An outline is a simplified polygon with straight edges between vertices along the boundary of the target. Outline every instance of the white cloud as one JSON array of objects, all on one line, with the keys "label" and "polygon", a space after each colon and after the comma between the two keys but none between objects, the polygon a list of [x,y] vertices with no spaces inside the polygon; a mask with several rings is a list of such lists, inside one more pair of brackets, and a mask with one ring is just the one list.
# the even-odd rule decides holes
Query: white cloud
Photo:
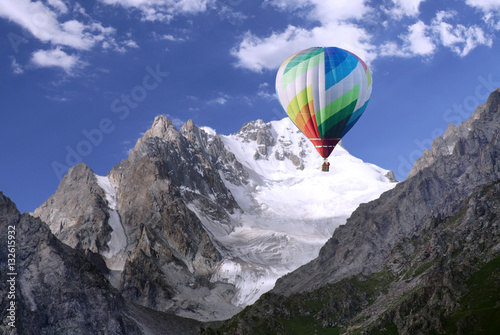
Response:
[{"label": "white cloud", "polygon": [[362,19],[369,9],[365,4],[366,0],[337,0],[333,1],[317,0],[268,0],[265,3],[284,11],[294,11],[299,12],[298,14],[307,16],[311,20],[316,20],[325,23],[332,21],[342,21],[352,19]]},{"label": "white cloud", "polygon": [[218,14],[218,15],[221,19],[226,20],[233,24],[239,24],[243,22],[244,20],[248,19],[248,16],[243,13],[239,11],[235,10],[234,6],[231,6],[221,5],[216,9]]},{"label": "white cloud", "polygon": [[[242,36],[241,41],[230,51],[236,60],[234,66],[257,72],[277,68],[290,54],[314,46],[337,46],[353,52],[370,64],[376,57],[383,56],[414,57],[431,57],[441,47],[448,48],[458,55],[465,56],[478,46],[483,45],[491,46],[493,42],[491,35],[487,30],[500,30],[500,22],[497,15],[500,11],[500,0],[466,0],[468,5],[485,11],[484,24],[460,24],[456,22],[458,15],[452,11],[438,11],[431,22],[420,18],[421,5],[426,0],[385,0],[383,6],[376,6],[367,0],[340,0],[336,1],[314,0],[265,0],[264,5],[304,19],[304,25],[295,24],[266,35],[258,35],[249,31]],[[384,43],[379,43],[375,46],[376,37],[389,37],[397,29],[397,37],[391,37]],[[377,22],[376,26],[381,29],[370,29],[370,22]],[[388,14],[390,19],[384,19]]]},{"label": "white cloud", "polygon": [[31,62],[38,67],[59,67],[69,73],[77,66],[82,64],[78,56],[70,55],[58,48],[51,50],[39,50],[33,53]]},{"label": "white cloud", "polygon": [[16,60],[15,58],[11,56],[11,66],[14,74],[20,74],[24,73],[24,70]]},{"label": "white cloud", "polygon": [[405,45],[412,54],[417,55],[430,55],[435,51],[435,46],[433,42],[431,37],[427,33],[428,27],[421,21],[417,22],[409,27],[409,34],[404,37]]},{"label": "white cloud", "polygon": [[335,46],[347,49],[353,52],[364,60],[369,63],[374,59],[375,55],[373,46],[368,43],[369,37],[365,30],[352,24],[345,23],[341,24],[335,23],[329,23],[322,26],[311,29],[307,29],[293,26],[288,26],[284,31],[279,33],[275,32],[269,36],[264,38],[260,38],[249,32],[245,34],[239,45],[231,50],[232,55],[237,58],[236,66],[254,71],[259,72],[265,69],[276,69],[287,57],[296,52],[314,46]]},{"label": "white cloud", "polygon": [[500,12],[500,2],[497,0],[466,0],[467,5],[474,7],[483,11],[486,13],[494,11],[496,11]]},{"label": "white cloud", "polygon": [[48,4],[57,10],[58,12],[63,14],[68,12],[68,8],[64,2],[60,0],[47,0]]},{"label": "white cloud", "polygon": [[[38,67],[57,67],[62,68],[68,73],[76,66],[82,66],[87,64],[80,60],[80,55],[75,52],[87,51],[99,46],[105,49],[109,49],[119,52],[124,52],[131,48],[138,48],[137,43],[129,37],[124,40],[115,41],[116,30],[112,27],[106,27],[101,23],[96,21],[86,13],[83,7],[77,3],[69,5],[65,0],[49,0],[45,2],[24,0],[1,0],[0,5],[0,18],[4,18],[24,28],[35,38],[42,42],[49,44],[48,50],[37,50],[30,61]],[[74,49],[72,55],[67,54],[64,50]],[[62,63],[53,63],[54,59],[58,60]]]},{"label": "white cloud", "polygon": [[416,17],[420,14],[419,9],[421,3],[426,0],[392,0],[393,7],[388,9],[384,8],[382,9],[394,19],[400,19],[405,16],[412,17]]},{"label": "white cloud", "polygon": [[433,54],[436,47],[430,35],[430,30],[421,20],[408,27],[408,33],[400,35],[400,39],[404,42],[400,45],[392,41],[387,42],[380,47],[380,55],[385,56],[414,57],[412,56],[429,56]]},{"label": "white cloud", "polygon": [[409,27],[408,33],[400,36],[402,42],[401,46],[393,41],[387,42],[380,47],[380,55],[385,56],[414,57],[412,56],[431,56],[440,45],[448,48],[458,55],[463,57],[470,53],[472,50],[481,45],[491,46],[493,42],[493,38],[486,33],[481,27],[474,25],[467,27],[461,24],[455,23],[450,23],[458,14],[453,11],[439,11],[429,26],[420,21]]},{"label": "white cloud", "polygon": [[284,31],[276,31],[265,37],[259,37],[249,32],[243,35],[241,42],[231,50],[231,54],[236,58],[235,66],[248,69],[256,72],[260,72],[266,69],[275,69],[289,56],[298,51],[315,46],[335,46],[350,50],[369,63],[375,58],[375,47],[370,44],[370,35],[363,29],[351,21],[363,19],[369,10],[364,0],[341,0],[335,1],[313,0],[295,0],[291,1],[277,0],[268,0],[266,4],[284,11],[294,12],[298,15],[304,16],[310,22],[320,23],[316,27],[306,28],[290,25]]},{"label": "white cloud", "polygon": [[267,83],[263,83],[259,85],[257,93],[257,96],[266,100],[273,100],[277,98],[275,93],[274,91],[269,89],[269,86],[271,86]]},{"label": "white cloud", "polygon": [[456,24],[454,25],[444,21],[452,18],[457,14],[454,12],[439,12],[436,17],[432,22],[431,27],[443,46],[450,48],[452,51],[461,56],[465,56],[473,49],[480,45],[484,45],[491,46],[493,42],[492,38],[486,35],[482,28],[475,25],[473,26],[467,27],[461,24]]},{"label": "white cloud", "polygon": [[412,55],[407,52],[403,51],[400,45],[399,46],[396,42],[390,41],[386,42],[379,47],[379,54],[382,56],[392,56],[405,57],[409,57]]},{"label": "white cloud", "polygon": [[484,12],[484,16],[483,19],[487,25],[495,30],[500,30],[500,1],[496,0],[465,0],[468,5]]},{"label": "white cloud", "polygon": [[171,34],[159,34],[155,32],[153,32],[153,37],[157,40],[166,40],[176,42],[181,42],[186,40],[182,37],[175,36]]},{"label": "white cloud", "polygon": [[[2,0],[0,3],[0,16],[13,22],[28,30],[33,36],[43,42],[49,42],[55,45],[67,46],[81,50],[89,50],[98,42],[105,39],[116,31],[112,28],[105,28],[100,23],[92,22],[85,24],[76,20],[69,20],[61,23],[57,20],[59,15],[41,2],[33,2],[26,0]],[[55,8],[59,11],[64,11],[59,1],[52,1],[53,4],[60,4]]]},{"label": "white cloud", "polygon": [[130,48],[139,48],[139,47],[135,41],[131,40],[126,40],[125,42],[124,40],[124,45]]},{"label": "white cloud", "polygon": [[264,2],[264,6],[269,5],[270,5],[282,10],[291,11],[303,8],[309,5],[309,0],[265,0]]},{"label": "white cloud", "polygon": [[222,96],[208,101],[207,104],[216,104],[223,105],[227,103],[228,101],[226,97]]},{"label": "white cloud", "polygon": [[100,0],[104,3],[110,5],[119,5],[131,9],[136,9],[140,11],[142,15],[142,19],[146,21],[165,21],[167,22],[177,15],[184,14],[197,14],[206,11],[211,5],[215,3],[215,0]]}]

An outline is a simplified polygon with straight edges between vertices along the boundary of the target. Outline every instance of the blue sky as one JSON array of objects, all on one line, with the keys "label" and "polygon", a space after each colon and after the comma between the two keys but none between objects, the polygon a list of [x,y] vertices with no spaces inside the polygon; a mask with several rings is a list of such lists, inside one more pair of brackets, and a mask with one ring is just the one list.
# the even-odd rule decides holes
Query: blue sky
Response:
[{"label": "blue sky", "polygon": [[500,2],[496,0],[383,0],[379,1],[271,0],[144,0],[48,1],[2,0],[0,4],[0,106],[0,190],[16,202],[21,211],[32,211],[54,193],[62,176],[69,166],[83,161],[101,176],[121,161],[158,114],[168,115],[178,127],[191,118],[198,126],[209,126],[224,134],[236,133],[245,122],[260,119],[269,122],[286,116],[275,96],[274,84],[277,67],[292,53],[313,46],[337,46],[354,52],[368,63],[373,73],[373,91],[371,101],[362,118],[344,139],[345,147],[355,156],[395,172],[400,180],[405,178],[413,162],[437,135],[442,135],[448,124],[464,121],[477,105],[485,102],[489,92],[500,86]]}]

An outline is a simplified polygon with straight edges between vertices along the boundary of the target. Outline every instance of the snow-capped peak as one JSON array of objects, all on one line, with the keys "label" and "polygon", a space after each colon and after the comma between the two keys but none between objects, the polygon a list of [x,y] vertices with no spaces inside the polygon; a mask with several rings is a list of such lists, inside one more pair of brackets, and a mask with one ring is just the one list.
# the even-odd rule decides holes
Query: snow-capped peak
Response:
[{"label": "snow-capped peak", "polygon": [[238,133],[225,136],[219,134],[227,150],[233,153],[251,177],[248,182],[235,184],[225,179],[226,186],[244,212],[232,218],[240,223],[229,235],[214,235],[215,239],[227,249],[227,258],[213,279],[233,283],[238,289],[233,303],[242,306],[251,304],[262,294],[271,289],[278,278],[317,257],[319,250],[339,225],[343,224],[360,203],[371,201],[396,184],[388,177],[389,171],[363,161],[350,155],[341,145],[337,146],[330,157],[330,173],[321,172],[322,158],[310,142],[289,119],[282,120],[265,123],[261,120],[246,123]]}]

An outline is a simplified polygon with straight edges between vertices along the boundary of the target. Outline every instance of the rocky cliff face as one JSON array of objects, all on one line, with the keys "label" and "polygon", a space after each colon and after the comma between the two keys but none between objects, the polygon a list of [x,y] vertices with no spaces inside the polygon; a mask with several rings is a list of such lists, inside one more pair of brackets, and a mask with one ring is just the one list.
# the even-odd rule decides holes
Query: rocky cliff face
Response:
[{"label": "rocky cliff face", "polygon": [[[96,266],[89,261],[82,252],[64,244],[52,234],[48,226],[39,219],[26,214],[20,214],[14,204],[0,192],[0,237],[5,238],[9,235],[8,231],[15,231],[14,249],[0,248],[0,266],[1,270],[0,290],[2,294],[0,298],[0,333],[5,334],[160,334],[196,334],[199,324],[192,320],[188,322],[178,317],[157,313],[155,322],[150,320],[152,314],[144,309],[125,300],[117,289],[113,288]],[[15,302],[14,324],[15,328],[8,324],[12,319],[7,318],[12,301]],[[15,263],[9,262],[8,252],[15,254]],[[15,298],[10,297],[4,292],[14,292]],[[15,284],[11,287],[9,279],[14,279]],[[7,264],[14,267],[8,270]]]},{"label": "rocky cliff face", "polygon": [[180,133],[166,117],[160,116],[155,119],[151,129],[139,140],[127,159],[118,164],[107,176],[96,176],[86,165],[81,164],[71,169],[61,183],[55,195],[33,213],[51,224],[51,229],[65,244],[90,252],[95,263],[106,263],[104,270],[110,280],[127,298],[144,306],[204,320],[209,319],[222,319],[235,313],[238,309],[230,303],[234,289],[232,285],[224,283],[211,283],[210,279],[221,260],[221,255],[200,220],[188,206],[200,207],[209,219],[220,223],[218,228],[229,232],[234,228],[229,215],[241,210],[219,175],[218,168],[225,167],[228,178],[237,173],[238,165],[233,156],[225,153],[222,144],[216,140],[212,141],[191,122],[184,126]]},{"label": "rocky cliff face", "polygon": [[34,215],[45,222],[49,222],[51,231],[61,240],[69,246],[83,250],[87,249],[95,253],[108,251],[108,243],[112,229],[108,224],[109,215],[104,191],[98,184],[94,172],[86,165],[82,163],[72,168],[64,177],[56,193],[49,198],[42,206],[34,211]]},{"label": "rocky cliff face", "polygon": [[[431,149],[418,161],[409,178],[370,203],[360,205],[343,226],[339,227],[321,250],[318,258],[278,280],[274,289],[255,304],[226,323],[220,332],[229,334],[264,333],[267,328],[271,333],[283,334],[298,329],[308,332],[332,330],[343,333],[355,332],[368,333],[379,331],[408,334],[425,333],[473,333],[498,329],[500,288],[499,266],[500,248],[498,210],[500,168],[498,164],[500,155],[500,89],[491,94],[486,104],[479,107],[468,121],[456,127],[449,127],[444,137],[435,139]],[[304,327],[296,328],[301,321]]]}]

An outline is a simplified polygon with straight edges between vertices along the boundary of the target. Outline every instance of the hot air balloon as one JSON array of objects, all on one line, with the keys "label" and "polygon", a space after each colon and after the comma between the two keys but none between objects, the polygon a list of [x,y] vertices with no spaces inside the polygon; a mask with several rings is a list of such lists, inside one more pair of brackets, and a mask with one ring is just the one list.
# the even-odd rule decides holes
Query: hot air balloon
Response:
[{"label": "hot air balloon", "polygon": [[276,78],[276,91],[280,102],[287,114],[297,127],[308,137],[324,160],[323,171],[328,171],[327,159],[341,138],[352,128],[364,111],[369,101],[372,89],[372,80],[371,73],[366,64],[356,55],[346,50],[335,47],[313,47],[295,53],[283,62],[278,71]]}]

